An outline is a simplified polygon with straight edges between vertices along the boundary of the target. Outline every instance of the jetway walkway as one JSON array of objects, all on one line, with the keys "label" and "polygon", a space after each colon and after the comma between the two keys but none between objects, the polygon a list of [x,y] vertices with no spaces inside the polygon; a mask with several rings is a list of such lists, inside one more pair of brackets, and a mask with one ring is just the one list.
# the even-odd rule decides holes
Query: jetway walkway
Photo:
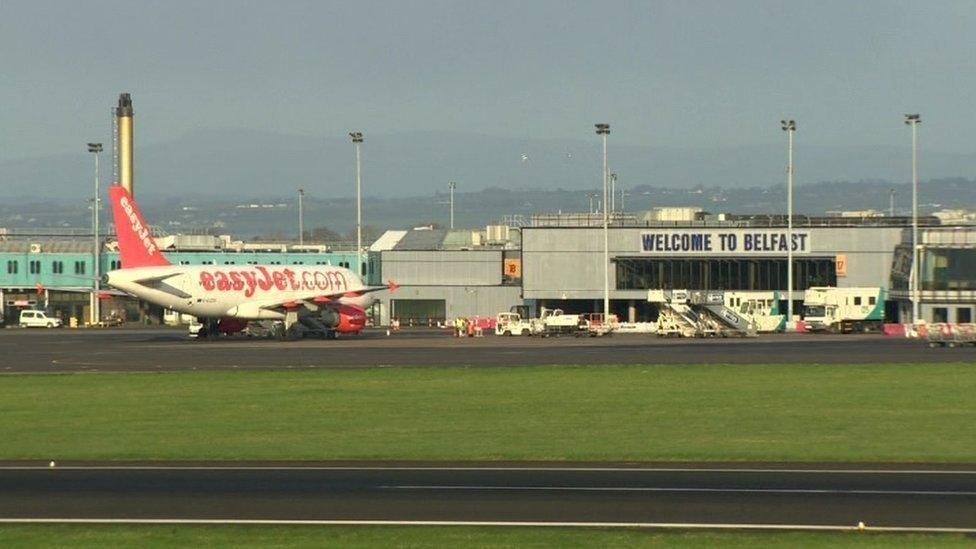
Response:
[{"label": "jetway walkway", "polygon": [[754,320],[726,306],[723,291],[648,290],[648,301],[659,305],[660,309],[658,334],[663,336],[680,337],[755,337],[757,333],[756,324]]}]

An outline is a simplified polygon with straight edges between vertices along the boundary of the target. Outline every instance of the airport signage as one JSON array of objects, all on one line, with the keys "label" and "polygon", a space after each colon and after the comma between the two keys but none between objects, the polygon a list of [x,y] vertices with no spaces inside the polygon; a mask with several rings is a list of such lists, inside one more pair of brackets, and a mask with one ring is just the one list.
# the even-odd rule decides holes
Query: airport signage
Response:
[{"label": "airport signage", "polygon": [[666,256],[726,255],[747,256],[781,256],[786,254],[791,246],[794,254],[808,254],[811,248],[811,240],[809,231],[793,231],[791,240],[785,229],[676,229],[672,230],[663,229],[642,232],[640,236],[640,250],[642,254]]}]

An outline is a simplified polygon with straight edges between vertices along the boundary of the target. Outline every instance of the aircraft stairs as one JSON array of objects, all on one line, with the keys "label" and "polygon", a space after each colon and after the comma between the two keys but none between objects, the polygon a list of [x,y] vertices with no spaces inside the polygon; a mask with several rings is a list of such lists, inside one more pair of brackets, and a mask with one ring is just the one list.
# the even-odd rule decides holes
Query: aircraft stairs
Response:
[{"label": "aircraft stairs", "polygon": [[689,301],[701,314],[711,329],[708,335],[715,335],[723,337],[754,337],[758,334],[755,320],[725,305],[723,292],[701,291],[691,292]]},{"label": "aircraft stairs", "polygon": [[648,301],[659,304],[659,313],[657,333],[662,336],[679,337],[754,337],[757,333],[755,320],[725,306],[722,292],[689,291],[681,290],[649,290]]}]

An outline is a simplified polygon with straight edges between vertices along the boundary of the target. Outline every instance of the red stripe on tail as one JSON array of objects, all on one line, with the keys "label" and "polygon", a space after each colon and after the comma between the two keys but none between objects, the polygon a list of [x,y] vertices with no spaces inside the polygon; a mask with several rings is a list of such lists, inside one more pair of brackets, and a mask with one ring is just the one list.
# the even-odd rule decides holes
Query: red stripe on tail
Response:
[{"label": "red stripe on tail", "polygon": [[161,251],[157,248],[149,227],[131,195],[122,186],[112,184],[109,188],[109,193],[117,236],[122,268],[127,268],[151,266],[165,266],[170,264]]}]

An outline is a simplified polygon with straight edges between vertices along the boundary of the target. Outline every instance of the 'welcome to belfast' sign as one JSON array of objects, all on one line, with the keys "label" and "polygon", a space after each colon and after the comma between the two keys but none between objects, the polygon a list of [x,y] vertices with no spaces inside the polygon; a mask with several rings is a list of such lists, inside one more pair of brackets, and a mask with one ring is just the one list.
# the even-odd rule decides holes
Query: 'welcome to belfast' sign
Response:
[{"label": "'welcome to belfast' sign", "polygon": [[775,256],[786,255],[791,246],[793,254],[805,254],[810,252],[811,244],[810,233],[806,231],[793,231],[791,240],[785,229],[702,229],[676,229],[674,230],[659,230],[642,232],[640,236],[640,251],[645,254],[660,255],[733,255],[756,256],[764,255]]}]

